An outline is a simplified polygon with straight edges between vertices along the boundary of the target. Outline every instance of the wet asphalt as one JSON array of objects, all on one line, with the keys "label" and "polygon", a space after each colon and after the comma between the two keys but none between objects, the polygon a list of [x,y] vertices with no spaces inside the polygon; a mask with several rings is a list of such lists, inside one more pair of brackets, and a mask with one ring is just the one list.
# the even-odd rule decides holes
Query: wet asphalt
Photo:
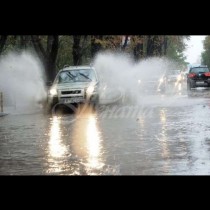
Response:
[{"label": "wet asphalt", "polygon": [[10,112],[8,116],[0,117],[0,175],[210,175],[210,93],[200,91],[192,97],[188,97],[186,93],[181,94],[157,95],[147,95],[139,97],[137,103],[123,104],[102,105],[95,111],[84,107],[74,112],[59,114],[47,115],[43,113],[42,109],[31,110],[27,112],[22,112],[18,110]]}]

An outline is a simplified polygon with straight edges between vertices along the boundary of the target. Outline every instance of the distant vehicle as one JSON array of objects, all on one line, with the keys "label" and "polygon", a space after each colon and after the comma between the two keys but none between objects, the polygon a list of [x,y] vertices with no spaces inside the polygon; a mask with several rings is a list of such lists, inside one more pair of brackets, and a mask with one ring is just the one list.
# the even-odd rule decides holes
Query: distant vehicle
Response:
[{"label": "distant vehicle", "polygon": [[49,89],[47,101],[48,109],[52,109],[56,104],[72,104],[87,103],[92,105],[95,107],[99,102],[99,92],[98,90],[99,86],[99,82],[96,71],[95,71],[94,67],[86,66],[70,66],[72,67],[67,67],[59,71],[50,89]]},{"label": "distant vehicle", "polygon": [[165,75],[165,79],[167,83],[179,83],[183,82],[184,78],[184,76],[181,71],[182,70],[169,70],[171,71],[167,71]]},{"label": "distant vehicle", "polygon": [[157,75],[150,75],[149,78],[144,78],[140,79],[136,82],[138,82],[139,89],[138,87],[140,93],[147,94],[153,94],[164,93],[165,91],[165,80],[163,76]]},{"label": "distant vehicle", "polygon": [[198,87],[206,87],[206,88],[210,87],[210,71],[208,67],[200,65],[201,66],[194,66],[189,69],[189,73],[187,75],[187,88],[189,94],[193,89],[194,89]]}]

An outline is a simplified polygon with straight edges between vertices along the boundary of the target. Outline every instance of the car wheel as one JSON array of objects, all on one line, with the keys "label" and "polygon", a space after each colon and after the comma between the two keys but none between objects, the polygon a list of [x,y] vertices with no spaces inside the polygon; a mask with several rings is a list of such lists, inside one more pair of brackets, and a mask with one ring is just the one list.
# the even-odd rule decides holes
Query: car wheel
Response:
[{"label": "car wheel", "polygon": [[90,105],[92,107],[93,111],[96,111],[98,109],[99,103],[99,97],[97,97],[95,101],[91,102]]},{"label": "car wheel", "polygon": [[192,97],[192,91],[187,91],[187,93],[188,97]]},{"label": "car wheel", "polygon": [[188,97],[191,97],[192,95],[191,84],[189,83],[187,83],[187,93]]}]

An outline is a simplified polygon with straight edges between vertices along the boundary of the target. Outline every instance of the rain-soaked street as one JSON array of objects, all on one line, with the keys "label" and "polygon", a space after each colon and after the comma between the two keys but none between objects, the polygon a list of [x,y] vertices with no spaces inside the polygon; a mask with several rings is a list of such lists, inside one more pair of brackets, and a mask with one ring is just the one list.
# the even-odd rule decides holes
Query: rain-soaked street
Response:
[{"label": "rain-soaked street", "polygon": [[88,111],[80,113],[69,113],[58,116],[45,115],[40,111],[26,113],[24,114],[16,112],[10,114],[4,117],[0,117],[0,174],[3,175],[187,175],[210,174],[210,98],[202,96],[190,97],[185,95],[151,96],[142,97],[138,105],[131,105],[127,106],[119,105],[111,105],[103,106],[96,112]]}]

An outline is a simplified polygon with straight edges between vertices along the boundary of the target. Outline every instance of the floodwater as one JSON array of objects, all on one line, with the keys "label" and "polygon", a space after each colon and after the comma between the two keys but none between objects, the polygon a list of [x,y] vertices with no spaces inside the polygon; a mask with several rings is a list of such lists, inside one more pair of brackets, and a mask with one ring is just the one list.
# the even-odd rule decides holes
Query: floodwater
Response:
[{"label": "floodwater", "polygon": [[17,110],[4,117],[0,117],[0,174],[3,175],[191,175],[210,175],[210,98],[201,96],[189,97],[187,95],[163,96],[158,95],[154,96],[142,96],[138,104],[126,106],[120,105],[111,105],[103,106],[95,112],[88,110],[78,113],[68,113],[61,115],[44,115],[41,110],[32,111],[24,114]]}]

